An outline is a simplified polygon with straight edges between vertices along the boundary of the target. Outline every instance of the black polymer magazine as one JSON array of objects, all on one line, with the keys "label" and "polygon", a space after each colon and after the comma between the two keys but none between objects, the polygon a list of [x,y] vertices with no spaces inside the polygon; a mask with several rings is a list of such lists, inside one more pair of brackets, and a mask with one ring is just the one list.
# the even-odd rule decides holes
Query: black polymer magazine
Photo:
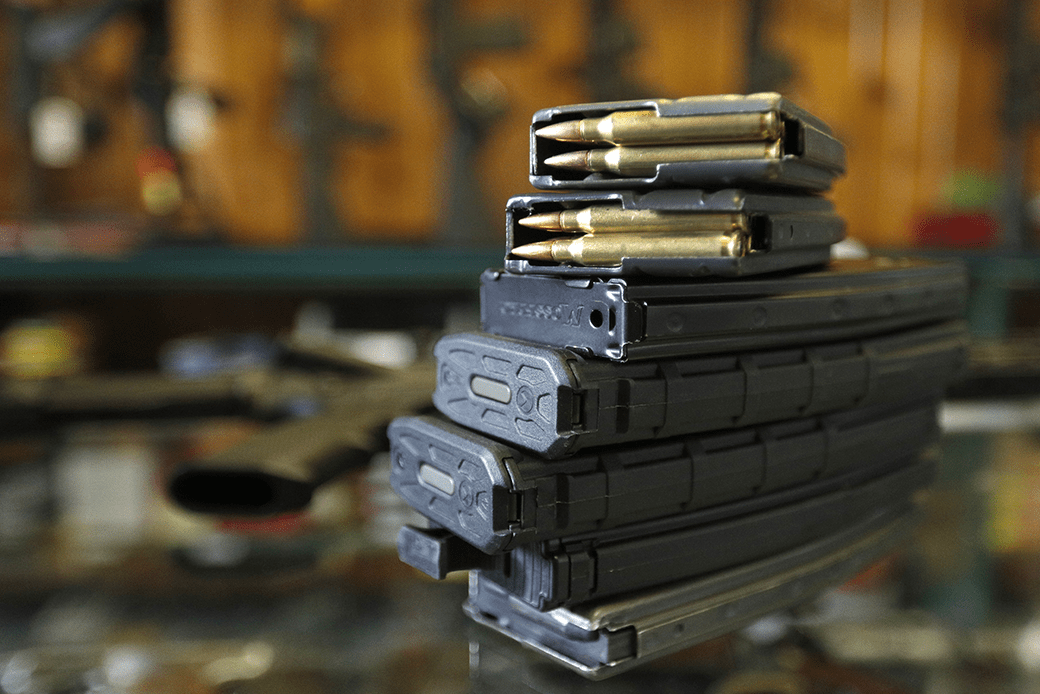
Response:
[{"label": "black polymer magazine", "polygon": [[491,554],[537,541],[614,528],[754,498],[769,499],[772,493],[903,460],[932,443],[938,435],[935,400],[892,411],[886,408],[849,411],[733,430],[596,449],[554,462],[515,449],[437,417],[406,417],[395,420],[388,429],[392,459],[391,486],[412,508],[481,552]]},{"label": "black polymer magazine", "polygon": [[747,351],[861,338],[959,318],[966,307],[968,285],[962,266],[911,259],[873,258],[861,260],[834,261],[822,270],[704,281],[612,278],[576,278],[524,275],[488,270],[481,276],[481,325],[484,332],[572,350],[582,354],[620,361]]},{"label": "black polymer magazine", "polygon": [[592,680],[604,679],[654,659],[742,627],[765,615],[806,603],[825,590],[844,582],[908,540],[918,516],[914,509],[898,506],[880,509],[867,518],[794,549],[722,571],[608,599],[541,611],[523,602],[479,572],[471,573],[469,597],[463,609],[472,619]]},{"label": "black polymer magazine", "polygon": [[460,333],[443,337],[434,348],[439,371],[433,401],[440,412],[455,422],[552,460],[592,447],[731,428],[846,409],[909,402],[941,394],[966,361],[968,335],[964,322],[952,321],[863,339],[733,354],[620,362],[583,356],[573,351],[481,333]]},{"label": "black polymer magazine", "polygon": [[710,522],[693,514],[546,542],[528,544],[494,556],[492,566],[479,568],[483,578],[497,584],[519,600],[539,610],[584,603],[727,569],[807,544],[870,517],[882,509],[909,509],[914,495],[931,484],[935,465],[928,460],[908,464],[873,479],[764,510]]}]

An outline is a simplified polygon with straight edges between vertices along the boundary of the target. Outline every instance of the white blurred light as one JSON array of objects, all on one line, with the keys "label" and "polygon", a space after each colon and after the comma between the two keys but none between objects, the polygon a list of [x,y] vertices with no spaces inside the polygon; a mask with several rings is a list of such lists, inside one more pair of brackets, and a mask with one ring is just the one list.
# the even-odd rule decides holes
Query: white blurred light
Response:
[{"label": "white blurred light", "polygon": [[31,110],[29,117],[30,135],[33,155],[37,162],[43,166],[55,168],[63,168],[71,166],[79,159],[85,147],[84,113],[81,107],[72,100],[62,97],[47,97],[35,104]]},{"label": "white blurred light", "polygon": [[1028,624],[1023,628],[1016,645],[1017,654],[1020,662],[1025,669],[1032,671],[1036,671],[1040,670],[1040,622],[1034,621]]},{"label": "white blurred light", "polygon": [[155,668],[155,662],[143,649],[126,646],[110,648],[105,655],[103,667],[107,681],[118,689],[130,689],[136,686],[150,674]]},{"label": "white blurred light", "polygon": [[179,151],[191,154],[199,152],[211,141],[215,128],[217,108],[212,98],[204,91],[192,89],[183,89],[174,92],[167,103],[167,118],[170,142]]}]

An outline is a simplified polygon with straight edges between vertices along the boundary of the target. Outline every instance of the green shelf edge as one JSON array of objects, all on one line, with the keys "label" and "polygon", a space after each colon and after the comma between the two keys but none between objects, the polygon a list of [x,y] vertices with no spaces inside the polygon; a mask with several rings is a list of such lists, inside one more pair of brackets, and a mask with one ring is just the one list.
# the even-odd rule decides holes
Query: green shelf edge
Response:
[{"label": "green shelf edge", "polygon": [[480,274],[485,268],[502,266],[502,250],[404,246],[396,247],[306,248],[302,249],[164,248],[145,249],[125,258],[68,257],[52,259],[25,257],[0,257],[0,289],[169,289],[239,288],[255,290],[297,288],[347,289],[380,287],[391,289],[477,289]]}]

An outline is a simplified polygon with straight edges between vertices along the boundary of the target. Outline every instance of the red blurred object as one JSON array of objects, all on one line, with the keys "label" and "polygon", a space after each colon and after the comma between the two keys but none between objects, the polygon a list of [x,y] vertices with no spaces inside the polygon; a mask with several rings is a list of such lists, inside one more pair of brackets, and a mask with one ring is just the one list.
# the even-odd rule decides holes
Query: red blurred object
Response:
[{"label": "red blurred object", "polygon": [[841,590],[853,592],[874,590],[893,581],[893,577],[898,571],[898,554],[890,554],[865,569],[841,586]]},{"label": "red blurred object", "polygon": [[283,535],[294,534],[309,527],[309,520],[304,512],[257,519],[249,518],[225,519],[219,523],[220,530],[242,534],[269,535]]},{"label": "red blurred object", "polygon": [[995,245],[999,232],[997,221],[987,213],[974,212],[955,214],[936,214],[918,220],[914,228],[913,243],[917,246],[967,248],[983,248]]},{"label": "red blurred object", "polygon": [[177,167],[175,160],[172,154],[164,148],[154,146],[143,149],[139,154],[137,160],[137,170],[139,177],[144,177],[151,173],[162,171],[166,171],[175,172]]}]

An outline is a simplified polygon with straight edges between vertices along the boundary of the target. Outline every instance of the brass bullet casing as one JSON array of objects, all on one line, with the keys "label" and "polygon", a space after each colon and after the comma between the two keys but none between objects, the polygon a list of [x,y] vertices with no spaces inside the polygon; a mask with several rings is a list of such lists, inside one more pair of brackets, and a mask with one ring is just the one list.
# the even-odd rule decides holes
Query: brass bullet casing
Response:
[{"label": "brass bullet casing", "polygon": [[619,111],[603,117],[560,122],[538,129],[534,134],[542,138],[568,142],[608,143],[618,145],[684,144],[774,140],[781,138],[783,130],[782,118],[777,112],[754,113],[739,113],[670,117],[660,116],[653,110]]},{"label": "brass bullet casing", "polygon": [[[845,238],[845,221],[835,213],[833,203],[821,196],[771,190],[646,188],[653,185],[643,178],[629,186],[618,177],[592,176],[605,184],[615,183],[613,190],[550,192],[514,196],[506,204],[506,236],[504,269],[515,274],[538,273],[557,276],[586,277],[593,273],[581,266],[541,261],[534,268],[529,260],[513,253],[513,249],[541,241],[564,239],[582,234],[604,237],[631,234],[664,233],[680,235],[745,232],[752,238],[752,252],[740,257],[669,257],[625,258],[620,265],[596,268],[595,274],[600,277],[646,276],[669,277],[745,276],[820,265],[829,261],[831,245]],[[661,171],[690,168],[693,164],[684,167],[662,166]],[[720,170],[742,162],[722,162]],[[769,162],[751,164],[769,167]]]},{"label": "brass bullet casing", "polygon": [[722,184],[735,188],[784,188],[801,192],[826,191],[846,169],[845,148],[825,122],[774,92],[757,94],[704,96],[678,99],[646,99],[569,105],[542,109],[534,114],[529,128],[531,185],[542,190],[607,190],[626,179],[621,188],[659,188],[716,189]]},{"label": "brass bullet casing", "polygon": [[727,257],[740,257],[749,252],[750,238],[744,231],[722,234],[711,233],[701,234],[640,233],[636,234],[611,234],[600,236],[590,234],[573,239],[561,239],[532,243],[513,249],[512,255],[530,260],[563,263],[571,263],[584,266],[619,266],[623,258]]},{"label": "brass bullet casing", "polygon": [[707,161],[746,160],[779,160],[783,155],[781,140],[770,142],[742,142],[722,144],[669,146],[619,146],[611,148],[568,152],[547,158],[544,164],[554,167],[581,171],[609,173],[622,176],[654,176],[659,165],[677,163]]},{"label": "brass bullet casing", "polygon": [[746,215],[740,214],[661,211],[649,209],[634,210],[605,205],[556,212],[536,214],[520,219],[517,223],[523,226],[548,232],[620,233],[624,232],[639,233],[657,233],[661,232],[679,234],[693,232],[709,232],[725,233],[748,228]]}]

